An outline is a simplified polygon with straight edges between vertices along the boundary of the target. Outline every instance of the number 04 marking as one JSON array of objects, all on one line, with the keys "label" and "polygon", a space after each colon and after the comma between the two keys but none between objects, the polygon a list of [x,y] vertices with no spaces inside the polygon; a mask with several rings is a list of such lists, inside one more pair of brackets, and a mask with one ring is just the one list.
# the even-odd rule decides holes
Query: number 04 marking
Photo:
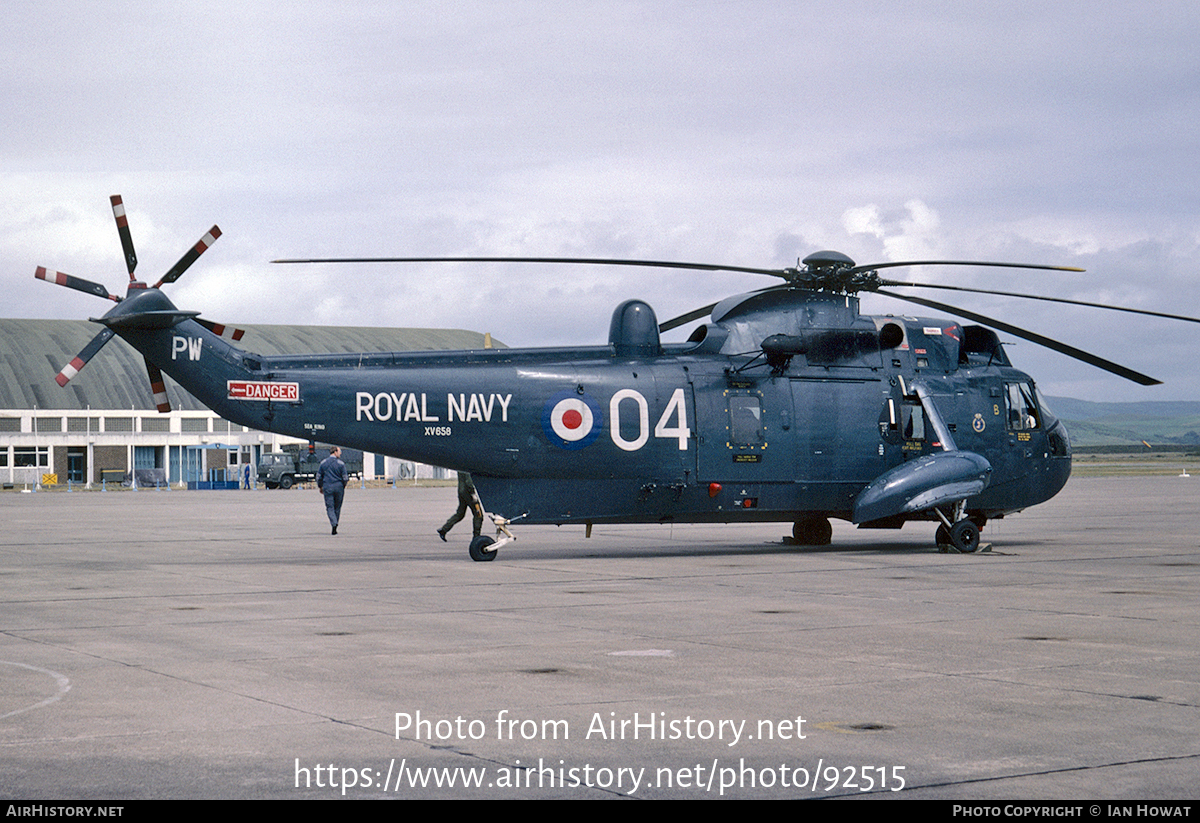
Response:
[{"label": "number 04 marking", "polygon": [[[609,412],[611,437],[614,443],[624,451],[637,451],[645,445],[649,437],[649,415],[647,401],[641,393],[632,389],[625,389],[615,392],[611,399]],[[679,450],[686,451],[691,432],[687,424],[685,395],[683,388],[677,388],[673,393],[654,429],[655,438],[677,438]],[[621,433],[621,403],[626,400],[631,400],[636,404],[638,412],[638,434],[633,440],[626,440]],[[675,425],[668,424],[675,417]]]}]

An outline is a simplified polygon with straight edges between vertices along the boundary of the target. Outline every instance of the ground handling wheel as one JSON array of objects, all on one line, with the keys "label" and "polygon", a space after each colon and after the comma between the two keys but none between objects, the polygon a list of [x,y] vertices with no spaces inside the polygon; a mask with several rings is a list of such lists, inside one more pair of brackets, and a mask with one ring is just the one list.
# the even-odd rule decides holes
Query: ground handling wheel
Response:
[{"label": "ground handling wheel", "polygon": [[473,538],[469,546],[469,554],[472,560],[478,562],[488,562],[494,560],[498,553],[496,549],[488,550],[495,543],[494,539],[485,535],[481,535]]}]

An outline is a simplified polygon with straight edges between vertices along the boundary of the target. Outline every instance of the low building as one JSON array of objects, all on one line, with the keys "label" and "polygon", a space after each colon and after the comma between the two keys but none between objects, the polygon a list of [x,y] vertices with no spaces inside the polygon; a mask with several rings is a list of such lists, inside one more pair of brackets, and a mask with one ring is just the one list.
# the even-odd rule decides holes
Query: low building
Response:
[{"label": "low building", "polygon": [[[118,339],[105,346],[65,388],[58,387],[53,376],[96,335],[97,325],[85,321],[0,319],[0,484],[36,486],[45,482],[86,487],[109,482],[177,483],[241,478],[247,465],[254,467],[263,452],[278,451],[283,444],[303,441],[245,427],[225,421],[167,378],[167,390],[172,412],[156,412],[142,355]],[[238,345],[263,355],[283,354],[478,349],[492,344],[488,335],[464,330],[364,328],[250,325]],[[381,455],[364,454],[364,477],[403,478],[446,476],[440,468],[416,465]]]}]

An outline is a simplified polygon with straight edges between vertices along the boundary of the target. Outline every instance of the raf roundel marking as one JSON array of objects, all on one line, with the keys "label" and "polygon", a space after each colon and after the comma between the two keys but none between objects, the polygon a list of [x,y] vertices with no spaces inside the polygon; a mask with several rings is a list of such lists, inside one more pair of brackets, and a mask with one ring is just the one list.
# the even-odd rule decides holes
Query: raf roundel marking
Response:
[{"label": "raf roundel marking", "polygon": [[571,391],[566,391],[553,395],[545,404],[541,420],[543,429],[550,442],[559,447],[568,450],[579,450],[591,444],[598,436],[603,427],[602,413],[598,404],[587,395],[581,395]]}]

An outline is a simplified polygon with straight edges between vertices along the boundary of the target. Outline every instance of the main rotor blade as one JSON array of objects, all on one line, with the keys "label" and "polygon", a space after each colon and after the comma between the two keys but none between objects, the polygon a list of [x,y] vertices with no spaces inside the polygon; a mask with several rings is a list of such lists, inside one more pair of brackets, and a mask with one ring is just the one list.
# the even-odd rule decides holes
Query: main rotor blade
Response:
[{"label": "main rotor blade", "polygon": [[57,271],[50,270],[40,266],[35,269],[35,278],[40,279],[83,292],[91,294],[117,302],[121,302],[121,297],[109,293],[107,289],[101,284],[81,278],[76,277]]},{"label": "main rotor blade", "polygon": [[992,318],[957,307],[926,299],[897,293],[878,290],[876,293],[949,313],[976,322],[1030,341],[1142,385],[1158,385],[1161,381],[1055,340]]},{"label": "main rotor blade", "polygon": [[157,409],[161,413],[170,413],[171,407],[166,391],[165,383],[160,369],[144,357],[154,401]]},{"label": "main rotor blade", "polygon": [[706,306],[668,320],[659,325],[659,329],[660,333],[665,332],[702,318],[711,313],[711,312],[719,303],[713,303]]},{"label": "main rotor blade", "polygon": [[890,287],[901,286],[949,290],[1030,299],[1105,309],[1178,320],[1196,323],[1200,323],[1200,318],[1191,317],[1098,303],[1012,292],[934,284],[915,283],[899,281],[881,280],[881,285]]},{"label": "main rotor blade", "polygon": [[270,262],[278,264],[317,263],[412,263],[435,262],[467,262],[484,263],[495,262],[573,264],[649,267],[713,271],[729,271],[762,274],[786,278],[786,270],[668,261],[599,258],[513,257],[361,257],[351,258],[278,259]]},{"label": "main rotor blade", "polygon": [[929,260],[931,261],[905,261],[881,263],[855,266],[846,272],[853,273],[896,267],[910,267],[939,265],[950,266],[972,266],[1014,268],[1078,272],[1083,272],[1087,270],[1081,268],[1050,265],[979,261]]},{"label": "main rotor blade", "polygon": [[131,282],[134,278],[134,271],[137,265],[137,259],[132,240],[121,195],[112,195],[110,200]]},{"label": "main rotor blade", "polygon": [[70,380],[84,367],[115,334],[111,329],[105,328],[85,346],[83,350],[64,367],[56,376],[56,381],[61,387],[65,387]]},{"label": "main rotor blade", "polygon": [[[698,319],[701,319],[712,312],[722,301],[718,301],[668,320],[659,325],[660,333],[668,331]],[[753,295],[779,290],[789,289],[791,287],[784,285],[776,285],[755,290],[748,294]]]},{"label": "main rotor blade", "polygon": [[165,283],[173,283],[210,247],[222,233],[217,225],[213,225],[211,229],[190,249],[176,263],[155,285],[154,288],[159,288]]}]

